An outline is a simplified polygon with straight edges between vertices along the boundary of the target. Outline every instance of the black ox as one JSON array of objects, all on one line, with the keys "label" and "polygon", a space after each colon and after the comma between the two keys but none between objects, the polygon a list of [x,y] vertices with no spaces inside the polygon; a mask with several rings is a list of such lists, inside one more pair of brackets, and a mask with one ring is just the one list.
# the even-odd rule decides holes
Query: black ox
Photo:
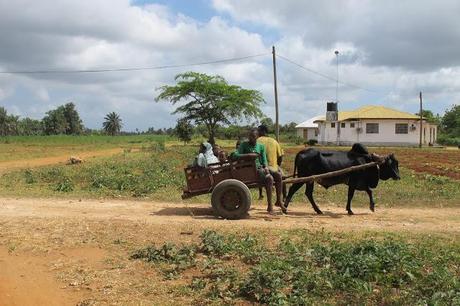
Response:
[{"label": "black ox", "polygon": [[[349,152],[334,151],[322,152],[312,148],[303,150],[296,155],[294,169],[294,176],[298,170],[298,177],[305,177],[329,172],[339,170],[353,166],[379,160],[376,155],[370,155],[365,147],[360,144],[354,144],[352,148]],[[373,201],[372,189],[377,187],[379,179],[386,180],[390,179],[399,180],[400,178],[397,158],[392,154],[380,160],[381,165],[357,171],[330,178],[321,179],[318,183],[327,189],[331,186],[339,184],[345,184],[349,186],[348,191],[348,197],[346,209],[349,215],[353,214],[351,207],[351,203],[355,190],[366,191],[369,197],[370,203],[370,210],[374,211],[375,202]],[[294,183],[290,188],[282,209],[286,214],[288,205],[296,191],[306,183],[306,189],[305,193],[316,213],[322,214],[322,212],[315,203],[313,196],[314,182],[309,182],[305,183]]]}]

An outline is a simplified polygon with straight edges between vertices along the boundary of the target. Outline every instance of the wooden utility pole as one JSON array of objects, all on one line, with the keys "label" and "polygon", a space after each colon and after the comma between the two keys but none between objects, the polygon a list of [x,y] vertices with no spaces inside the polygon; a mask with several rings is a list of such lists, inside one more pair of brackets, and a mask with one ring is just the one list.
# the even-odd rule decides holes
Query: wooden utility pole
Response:
[{"label": "wooden utility pole", "polygon": [[277,83],[276,64],[276,59],[275,46],[272,46],[273,64],[274,82],[274,86],[275,106],[276,115],[275,126],[275,131],[276,139],[279,143],[279,117],[278,98]]},{"label": "wooden utility pole", "polygon": [[423,114],[422,97],[422,93],[421,91],[419,95],[420,103],[420,108],[419,112],[420,118],[420,133],[419,144],[419,148],[423,147],[422,146],[422,142],[423,124]]}]

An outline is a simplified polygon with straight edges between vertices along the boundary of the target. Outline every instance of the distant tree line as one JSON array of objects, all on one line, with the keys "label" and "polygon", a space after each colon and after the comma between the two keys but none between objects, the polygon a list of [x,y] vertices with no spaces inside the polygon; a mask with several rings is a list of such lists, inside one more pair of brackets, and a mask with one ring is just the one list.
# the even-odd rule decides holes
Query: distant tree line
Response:
[{"label": "distant tree line", "polygon": [[93,130],[85,128],[74,103],[70,102],[47,112],[41,120],[29,118],[21,118],[13,114],[9,114],[5,108],[0,106],[0,136],[22,136],[45,135],[70,135],[93,134],[101,134],[101,132],[110,135],[117,135],[121,133],[122,121],[119,115],[113,112],[106,115],[103,123],[102,130]]},{"label": "distant tree line", "polygon": [[31,135],[56,135],[60,134],[73,135],[79,135],[84,131],[84,127],[77,111],[74,103],[68,103],[47,112],[44,118],[40,120],[28,118],[21,118],[15,115],[9,114],[4,107],[0,107],[0,136]]}]

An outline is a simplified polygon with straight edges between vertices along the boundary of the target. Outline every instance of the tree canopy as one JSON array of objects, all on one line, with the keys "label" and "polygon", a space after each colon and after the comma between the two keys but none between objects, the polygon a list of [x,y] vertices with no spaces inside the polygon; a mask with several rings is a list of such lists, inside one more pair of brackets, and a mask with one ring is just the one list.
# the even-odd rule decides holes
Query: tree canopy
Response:
[{"label": "tree canopy", "polygon": [[448,136],[456,137],[460,137],[460,105],[454,105],[451,109],[447,110],[441,121],[441,126],[444,133],[450,135]]},{"label": "tree canopy", "polygon": [[64,105],[62,105],[53,110],[48,111],[43,119],[44,133],[48,135],[66,134],[69,135],[81,134],[83,130],[83,125],[78,113],[75,107],[74,103],[71,102]]},{"label": "tree canopy", "polygon": [[122,120],[118,114],[114,112],[111,112],[104,117],[103,128],[106,133],[113,136],[119,134],[122,127]]},{"label": "tree canopy", "polygon": [[170,102],[174,105],[181,101],[185,103],[177,107],[173,114],[179,113],[184,115],[184,119],[195,122],[197,125],[201,124],[205,125],[208,133],[209,141],[213,144],[218,125],[231,124],[243,119],[258,118],[262,116],[262,112],[259,107],[264,101],[262,95],[259,91],[246,89],[236,85],[230,85],[223,77],[216,75],[211,76],[206,74],[195,72],[186,72],[175,77],[176,85],[172,86],[167,85],[160,87],[160,93],[155,99],[157,102],[161,100],[166,100]]},{"label": "tree canopy", "polygon": [[192,124],[186,119],[182,118],[177,121],[177,124],[174,130],[174,134],[181,140],[184,141],[184,144],[190,141],[192,138],[194,132],[194,128]]}]

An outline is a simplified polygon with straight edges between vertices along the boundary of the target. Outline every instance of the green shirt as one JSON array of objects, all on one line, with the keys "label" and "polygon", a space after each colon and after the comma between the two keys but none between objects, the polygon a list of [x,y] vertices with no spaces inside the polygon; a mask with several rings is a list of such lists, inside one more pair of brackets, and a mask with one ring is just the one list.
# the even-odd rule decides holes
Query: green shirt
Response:
[{"label": "green shirt", "polygon": [[234,155],[238,156],[242,154],[257,153],[259,154],[259,157],[254,161],[256,161],[256,165],[257,167],[266,166],[268,165],[267,161],[266,152],[265,148],[263,144],[257,143],[254,145],[252,145],[247,141],[241,143],[236,154]]}]

